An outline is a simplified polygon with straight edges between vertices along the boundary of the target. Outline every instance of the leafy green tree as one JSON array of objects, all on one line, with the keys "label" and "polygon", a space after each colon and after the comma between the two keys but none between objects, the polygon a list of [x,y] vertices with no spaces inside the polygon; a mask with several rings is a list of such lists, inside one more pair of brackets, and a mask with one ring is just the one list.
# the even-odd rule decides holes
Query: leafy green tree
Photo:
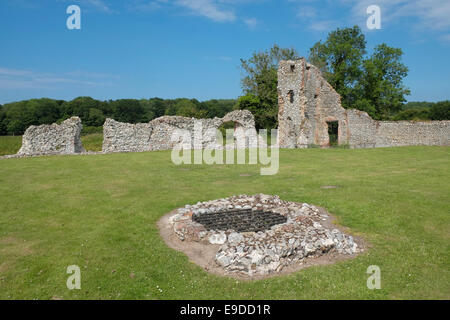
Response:
[{"label": "leafy green tree", "polygon": [[421,108],[419,108],[414,109],[410,109],[404,110],[398,113],[392,117],[391,118],[396,121],[403,120],[412,120],[416,121],[421,120],[429,120],[430,118],[430,114],[429,109]]},{"label": "leafy green tree", "polygon": [[102,126],[105,121],[106,118],[102,111],[96,108],[90,108],[89,111],[89,117],[87,122],[86,125],[91,126]]},{"label": "leafy green tree", "polygon": [[144,110],[142,106],[137,99],[118,99],[120,100],[110,101],[111,109],[112,107],[113,118],[118,121],[123,122],[133,123],[142,122],[144,117]]},{"label": "leafy green tree", "polygon": [[360,90],[357,85],[363,75],[362,68],[363,58],[366,53],[366,43],[364,35],[358,25],[351,28],[338,29],[329,33],[327,40],[324,42],[319,41],[311,48],[308,60],[322,71],[324,77],[342,97],[342,105],[346,108],[354,107],[356,102],[362,98]]},{"label": "leafy green tree", "polygon": [[447,101],[442,101],[438,102],[431,107],[429,112],[430,114],[430,118],[433,120],[450,120],[450,100],[445,100]]},{"label": "leafy green tree", "polygon": [[[265,128],[269,129],[277,126],[278,101],[277,92],[277,73],[278,65],[281,60],[289,60],[298,59],[298,55],[295,49],[291,48],[281,48],[275,44],[271,49],[264,51],[253,53],[252,57],[247,60],[241,59],[241,66],[244,72],[244,76],[241,82],[244,93],[244,95],[252,95],[257,97],[260,103],[258,108],[255,109],[253,113],[255,117],[257,128]],[[238,108],[242,105],[238,103]]]},{"label": "leafy green tree", "polygon": [[430,108],[435,104],[432,102],[424,102],[426,101],[418,102],[412,101],[403,105],[402,109],[404,110],[413,109],[417,109]]},{"label": "leafy green tree", "polygon": [[111,114],[111,110],[108,104],[104,102],[94,99],[90,97],[78,97],[70,101],[63,103],[62,107],[63,113],[62,119],[66,119],[75,116],[79,116],[83,122],[87,125],[94,125],[91,122],[91,109],[96,109],[100,110],[104,114]]},{"label": "leafy green tree", "polygon": [[10,121],[7,126],[7,130],[8,134],[13,135],[13,136],[24,132],[24,128],[23,123],[19,120],[15,119],[15,120]]},{"label": "leafy green tree", "polygon": [[[364,61],[363,70],[363,76],[358,85],[362,92],[362,100],[370,102],[371,107],[367,112],[376,119],[387,119],[392,115],[402,110],[403,103],[406,101],[405,96],[411,93],[402,83],[403,78],[407,75],[408,69],[405,65],[401,63],[402,50],[399,48],[392,48],[383,43],[376,47],[371,57]],[[358,101],[354,105],[359,106]]]},{"label": "leafy green tree", "polygon": [[211,99],[213,100],[209,100],[201,102],[200,101],[199,109],[205,112],[205,116],[208,118],[212,118],[217,117],[221,118],[222,117],[227,113],[233,110],[234,104],[235,106],[236,100],[234,99]]},{"label": "leafy green tree", "polygon": [[153,98],[149,100],[151,104],[151,111],[153,112],[154,116],[154,118],[157,118],[162,116],[165,114],[166,106],[166,105],[163,99],[159,98]]},{"label": "leafy green tree", "polygon": [[234,109],[245,110],[251,111],[255,118],[255,123],[258,123],[257,128],[273,128],[273,122],[277,120],[277,114],[273,114],[273,109],[264,108],[261,103],[260,99],[255,95],[251,94],[247,94],[238,98]]},{"label": "leafy green tree", "polygon": [[402,83],[403,78],[407,75],[408,69],[401,61],[402,50],[398,48],[393,48],[383,43],[377,46],[371,56],[366,59],[366,43],[364,35],[358,25],[351,28],[338,29],[329,33],[327,40],[323,43],[319,40],[310,50],[309,61],[320,69],[326,79],[341,96],[343,108],[354,108],[365,111],[375,119],[387,119],[401,110],[405,99],[410,92]]},{"label": "leafy green tree", "polygon": [[175,102],[174,106],[175,110],[175,114],[179,116],[190,117],[200,118],[200,111],[198,110],[196,105],[194,101],[187,99],[179,99]]},{"label": "leafy green tree", "polygon": [[139,101],[139,105],[140,104],[143,110],[143,113],[142,122],[148,122],[154,119],[155,117],[155,115],[153,111],[153,105],[151,101],[146,99],[142,99],[140,100]]},{"label": "leafy green tree", "polygon": [[6,125],[5,126],[6,120],[6,116],[4,111],[4,107],[3,109],[1,104],[0,106],[0,136],[5,135],[7,134]]}]

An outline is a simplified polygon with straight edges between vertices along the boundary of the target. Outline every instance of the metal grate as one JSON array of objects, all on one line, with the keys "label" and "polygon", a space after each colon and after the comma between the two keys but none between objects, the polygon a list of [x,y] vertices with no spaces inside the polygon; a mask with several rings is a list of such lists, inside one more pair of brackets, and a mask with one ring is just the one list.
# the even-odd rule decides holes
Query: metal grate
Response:
[{"label": "metal grate", "polygon": [[224,230],[232,229],[238,232],[257,232],[269,229],[274,225],[287,222],[287,218],[280,214],[268,211],[257,210],[253,212],[250,208],[249,210],[237,210],[223,211],[215,213],[195,214],[192,216],[193,221],[200,223],[208,230]]}]

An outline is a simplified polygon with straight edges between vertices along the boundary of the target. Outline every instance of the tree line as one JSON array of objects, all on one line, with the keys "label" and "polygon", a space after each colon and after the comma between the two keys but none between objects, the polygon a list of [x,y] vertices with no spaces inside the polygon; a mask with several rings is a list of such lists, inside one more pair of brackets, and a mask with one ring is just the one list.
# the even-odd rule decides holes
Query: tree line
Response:
[{"label": "tree line", "polygon": [[223,117],[227,113],[233,110],[236,101],[232,99],[214,99],[201,102],[195,99],[180,98],[176,99],[163,99],[159,98],[143,99],[125,99],[102,101],[87,97],[79,97],[70,101],[58,100],[46,98],[26,100],[0,105],[0,135],[20,135],[31,125],[58,123],[73,116],[80,116],[85,128],[102,126],[106,118],[112,118],[118,121],[131,123],[146,122],[164,115],[175,115],[188,117],[203,118]]},{"label": "tree line", "polygon": [[[260,102],[254,97],[255,101],[246,105],[242,103],[250,101],[246,98],[237,100],[231,99],[216,99],[200,102],[195,99],[182,98],[178,99],[163,99],[159,98],[143,99],[126,99],[102,101],[87,97],[79,97],[70,101],[58,100],[46,98],[26,100],[0,105],[0,135],[20,135],[31,125],[59,123],[72,116],[78,116],[83,120],[84,133],[96,132],[95,127],[101,127],[107,117],[112,118],[118,121],[131,123],[146,122],[164,115],[174,115],[199,118],[206,118],[223,117],[226,113],[239,108],[246,109],[255,114],[256,121],[260,121],[258,128],[264,128],[268,117],[264,112],[261,116]],[[400,111],[384,120],[450,120],[450,100],[438,102],[409,102],[403,105]],[[277,120],[278,106],[272,117]]]},{"label": "tree line", "polygon": [[402,106],[402,110],[396,114],[390,117],[390,120],[398,121],[399,120],[416,120],[414,121],[423,120],[450,120],[450,100],[444,100],[446,101],[435,102],[437,103],[429,102],[409,102]]}]

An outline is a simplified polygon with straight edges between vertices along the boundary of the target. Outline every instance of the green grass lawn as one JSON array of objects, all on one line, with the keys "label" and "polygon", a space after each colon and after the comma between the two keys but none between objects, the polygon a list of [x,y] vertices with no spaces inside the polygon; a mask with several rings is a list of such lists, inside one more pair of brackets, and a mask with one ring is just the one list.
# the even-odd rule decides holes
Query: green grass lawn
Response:
[{"label": "green grass lawn", "polygon": [[[121,154],[43,157],[0,160],[0,299],[49,299],[56,296],[65,299],[354,299],[450,299],[450,293],[450,159],[450,147],[403,147],[374,149],[323,149],[281,150],[279,174],[271,176],[260,176],[257,165],[189,165],[175,166],[170,160],[170,152],[125,153]],[[162,215],[182,205],[239,194],[261,193],[277,194],[284,200],[312,203],[326,208],[338,218],[337,223],[347,227],[370,243],[370,250],[354,259],[332,265],[312,267],[289,275],[249,282],[209,274],[189,261],[184,254],[170,249],[159,236],[156,224]],[[81,290],[68,290],[66,269],[70,264],[81,267]],[[366,268],[374,264],[381,268],[381,290],[368,290]],[[337,189],[321,189],[322,185],[337,185]]]},{"label": "green grass lawn", "polygon": [[103,133],[92,133],[94,134],[90,134],[82,136],[81,139],[84,148],[88,151],[101,151],[102,149],[103,137]]},{"label": "green grass lawn", "polygon": [[22,136],[0,136],[0,156],[14,154],[18,152],[21,146],[22,142]]}]

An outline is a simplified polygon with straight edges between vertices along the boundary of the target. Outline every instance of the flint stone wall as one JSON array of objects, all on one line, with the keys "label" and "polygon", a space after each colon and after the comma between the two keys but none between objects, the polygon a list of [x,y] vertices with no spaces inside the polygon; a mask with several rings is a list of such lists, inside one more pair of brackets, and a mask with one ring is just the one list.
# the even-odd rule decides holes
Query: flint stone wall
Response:
[{"label": "flint stone wall", "polygon": [[354,109],[344,109],[341,105],[341,97],[322,76],[320,70],[303,59],[292,61],[281,61],[278,70],[278,92],[279,112],[278,116],[279,144],[281,148],[304,148],[310,145],[329,146],[328,122],[338,121],[338,145],[346,144],[353,148],[383,147],[417,145],[450,145],[450,121],[434,121],[424,122],[402,121],[375,121],[367,113]]},{"label": "flint stone wall", "polygon": [[[177,146],[181,146],[186,149],[218,149],[222,148],[217,139],[217,130],[223,123],[231,121],[235,123],[234,136],[237,142],[235,147],[244,147],[253,146],[258,140],[256,133],[254,118],[250,111],[244,110],[237,110],[226,114],[223,118],[205,119],[199,119],[177,116],[163,116],[146,123],[131,124],[119,122],[112,119],[106,119],[103,129],[104,136],[102,152],[134,152],[164,150],[170,150]],[[182,133],[181,135],[174,134],[175,132]],[[248,132],[254,132],[254,134],[249,135]],[[195,141],[200,141],[200,144],[196,144]],[[261,143],[263,139],[258,139]]]},{"label": "flint stone wall", "polygon": [[80,137],[81,136],[82,124],[79,117],[73,117],[64,121],[59,125],[54,123],[50,125],[31,126],[26,130],[22,138],[22,146],[16,155],[23,155],[28,156],[35,155],[58,154],[69,154],[80,153],[85,151],[82,145]]},{"label": "flint stone wall", "polygon": [[437,145],[450,146],[450,121],[424,121],[420,122],[410,121],[375,121],[365,112],[353,109],[348,109],[347,113],[349,125],[349,145],[356,148],[379,147],[405,146],[412,145]]}]

